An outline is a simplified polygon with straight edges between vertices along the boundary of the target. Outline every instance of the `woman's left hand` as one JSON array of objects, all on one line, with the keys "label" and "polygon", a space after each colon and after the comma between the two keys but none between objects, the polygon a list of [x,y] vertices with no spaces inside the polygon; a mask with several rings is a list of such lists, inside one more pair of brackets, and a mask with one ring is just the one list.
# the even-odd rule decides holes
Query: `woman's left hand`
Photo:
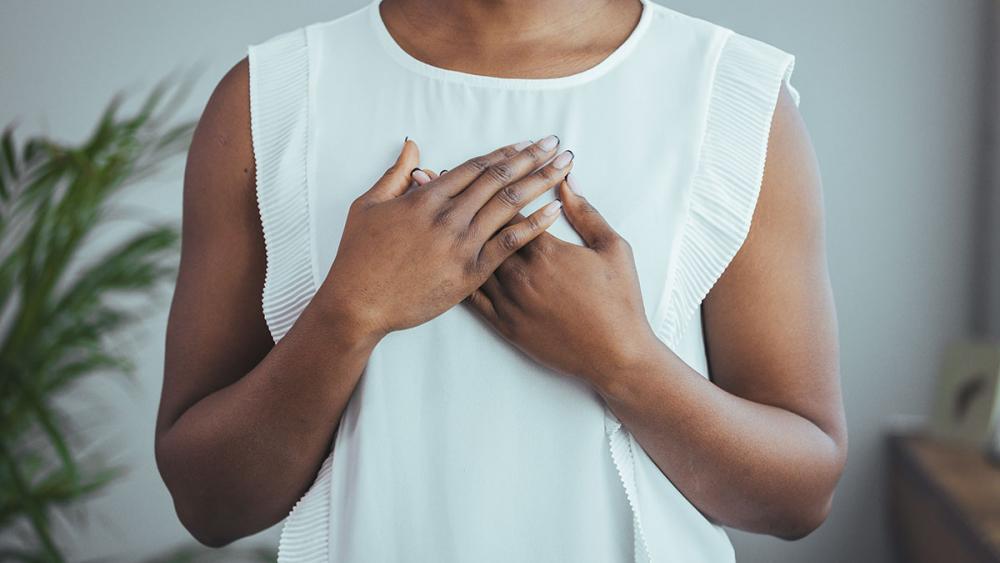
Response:
[{"label": "woman's left hand", "polygon": [[644,359],[656,341],[645,314],[631,247],[586,199],[573,190],[571,180],[560,183],[559,195],[566,217],[587,245],[571,244],[545,232],[506,260],[485,283],[464,301],[471,306],[505,338],[540,363],[558,371],[583,378],[600,389],[606,384],[605,377]]}]

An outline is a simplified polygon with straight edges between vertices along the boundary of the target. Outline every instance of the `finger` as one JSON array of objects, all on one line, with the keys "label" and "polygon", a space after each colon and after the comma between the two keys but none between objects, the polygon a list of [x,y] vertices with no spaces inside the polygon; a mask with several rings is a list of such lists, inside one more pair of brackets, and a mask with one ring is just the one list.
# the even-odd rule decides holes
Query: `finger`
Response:
[{"label": "finger", "polygon": [[491,235],[509,221],[530,202],[562,181],[572,169],[573,152],[566,149],[548,163],[522,179],[501,188],[479,209],[472,221],[472,231]]},{"label": "finger", "polygon": [[[535,242],[533,241],[524,246],[521,250],[513,253],[502,261],[495,269],[492,276],[497,280],[496,286],[501,291],[506,291],[506,288],[515,288],[530,284],[530,273],[529,258],[522,254]],[[497,299],[493,299],[495,304]]]},{"label": "finger", "polygon": [[563,201],[566,218],[589,247],[597,249],[605,246],[619,237],[618,233],[609,225],[605,219],[578,191],[575,179],[571,176],[559,185],[559,197]]},{"label": "finger", "polygon": [[[523,254],[529,258],[541,253],[551,250],[554,246],[564,242],[547,231],[543,231],[533,240],[518,251],[518,254]],[[513,225],[527,219],[522,213],[518,212],[508,222],[506,226]]]},{"label": "finger", "polygon": [[506,227],[501,230],[484,245],[479,258],[485,270],[492,272],[506,259],[537,237],[556,220],[562,206],[558,200],[550,203],[528,216],[527,219]]},{"label": "finger", "polygon": [[466,297],[464,301],[474,309],[479,314],[489,321],[494,322],[497,318],[497,314],[492,302],[483,290],[476,288],[470,295]]},{"label": "finger", "polygon": [[422,186],[428,183],[434,179],[429,172],[429,171],[418,168],[414,168],[411,172],[411,176],[413,180],[418,186]]},{"label": "finger", "polygon": [[518,212],[503,226],[506,227],[518,223],[526,219],[526,218],[522,213]]},{"label": "finger", "polygon": [[386,170],[383,175],[363,196],[375,201],[384,201],[402,195],[410,185],[411,181],[410,171],[417,167],[419,160],[419,148],[413,140],[406,138],[400,152],[392,166]]},{"label": "finger", "polygon": [[495,273],[490,275],[480,288],[479,288],[496,308],[496,303],[502,296],[502,287]]},{"label": "finger", "polygon": [[[455,197],[460,207],[472,214],[476,212],[505,187],[520,180],[543,166],[555,153],[559,144],[559,137],[550,135],[539,141],[526,146],[514,154],[487,167],[469,185],[466,189]],[[458,171],[452,170],[448,176]]]},{"label": "finger", "polygon": [[442,172],[441,176],[430,189],[436,190],[450,197],[463,191],[486,170],[496,163],[516,155],[525,147],[531,144],[529,140],[520,143],[503,146],[487,154],[471,158],[455,168],[448,170],[446,175]]},{"label": "finger", "polygon": [[439,175],[438,173],[432,170],[425,170],[425,172],[429,175],[432,180],[437,178]]}]

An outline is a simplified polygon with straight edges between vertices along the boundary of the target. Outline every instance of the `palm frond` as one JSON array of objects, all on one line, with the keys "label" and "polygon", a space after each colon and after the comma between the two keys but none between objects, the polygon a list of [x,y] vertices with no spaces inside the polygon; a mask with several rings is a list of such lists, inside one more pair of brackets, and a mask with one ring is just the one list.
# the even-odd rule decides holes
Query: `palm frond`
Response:
[{"label": "palm frond", "polygon": [[[78,453],[83,445],[71,419],[58,408],[57,398],[80,382],[99,374],[131,374],[135,368],[125,352],[109,344],[142,317],[137,306],[122,306],[122,295],[148,299],[157,285],[170,279],[179,236],[176,225],[145,226],[106,252],[96,254],[92,236],[112,211],[117,194],[187,147],[195,122],[171,123],[178,103],[177,91],[185,92],[189,84],[174,85],[164,80],[151,90],[134,113],[123,115],[124,96],[116,95],[104,109],[90,135],[79,145],[67,145],[39,135],[20,142],[11,125],[0,136],[0,531],[27,530],[31,541],[0,546],[0,557],[28,561],[61,561],[64,557],[53,537],[51,518],[54,511],[74,505],[94,494],[121,474],[122,468],[111,467],[99,457],[82,462]],[[84,262],[83,256],[97,256]]]}]

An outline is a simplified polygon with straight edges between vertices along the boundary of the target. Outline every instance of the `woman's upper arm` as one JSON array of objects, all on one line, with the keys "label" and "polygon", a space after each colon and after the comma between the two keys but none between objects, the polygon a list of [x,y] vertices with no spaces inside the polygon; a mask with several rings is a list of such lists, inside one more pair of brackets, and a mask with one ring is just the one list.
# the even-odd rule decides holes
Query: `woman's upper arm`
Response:
[{"label": "woman's upper arm", "polygon": [[806,127],[788,90],[782,86],[773,120],[762,186],[746,241],[706,298],[704,308],[706,342],[712,379],[716,384],[739,397],[791,411],[815,423],[843,448],[847,442],[840,386],[837,323],[825,252],[822,189],[817,160]]},{"label": "woman's upper arm", "polygon": [[157,432],[165,431],[189,407],[205,396],[234,382],[250,371],[274,345],[262,313],[261,298],[265,269],[265,245],[256,203],[255,174],[250,125],[248,61],[245,57],[223,77],[212,94],[195,130],[187,158],[184,181],[181,260],[167,328],[164,383]]}]

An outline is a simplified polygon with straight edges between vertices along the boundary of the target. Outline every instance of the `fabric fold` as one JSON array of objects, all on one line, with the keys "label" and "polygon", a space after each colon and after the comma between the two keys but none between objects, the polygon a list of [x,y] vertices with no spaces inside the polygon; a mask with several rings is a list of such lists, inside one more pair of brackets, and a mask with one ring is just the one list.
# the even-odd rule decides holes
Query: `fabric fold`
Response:
[{"label": "fabric fold", "polygon": [[308,54],[305,28],[300,28],[248,48],[252,142],[256,167],[256,194],[266,248],[266,271],[262,299],[263,313],[274,341],[278,342],[288,331],[314,294],[317,287],[312,273],[309,204],[307,180],[308,108]]},{"label": "fabric fold", "polygon": [[669,346],[674,347],[681,338],[691,318],[746,239],[762,182],[771,126],[781,84],[787,85],[795,103],[799,105],[800,93],[789,83],[795,61],[795,56],[767,43],[731,31],[719,57],[703,138],[698,169],[692,181],[687,218],[681,233],[682,238],[676,258],[676,276],[669,294],[662,326],[656,327]]}]

